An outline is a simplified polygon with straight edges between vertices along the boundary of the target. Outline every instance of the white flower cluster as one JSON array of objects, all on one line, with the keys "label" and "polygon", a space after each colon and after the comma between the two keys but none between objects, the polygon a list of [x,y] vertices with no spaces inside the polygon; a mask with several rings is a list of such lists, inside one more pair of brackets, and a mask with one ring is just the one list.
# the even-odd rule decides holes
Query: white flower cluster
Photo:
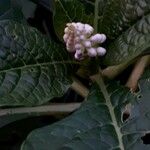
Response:
[{"label": "white flower cluster", "polygon": [[97,56],[101,56],[105,55],[106,51],[106,49],[102,47],[99,46],[99,44],[104,42],[106,39],[106,38],[105,34],[98,34],[92,35],[94,31],[93,27],[88,24],[84,24],[79,22],[78,23],[74,23],[74,22],[72,23],[68,23],[67,26],[64,31],[65,33],[63,37],[64,41],[65,41],[67,50],[70,52],[74,52],[75,54],[75,59],[81,60],[86,56],[93,57]]}]

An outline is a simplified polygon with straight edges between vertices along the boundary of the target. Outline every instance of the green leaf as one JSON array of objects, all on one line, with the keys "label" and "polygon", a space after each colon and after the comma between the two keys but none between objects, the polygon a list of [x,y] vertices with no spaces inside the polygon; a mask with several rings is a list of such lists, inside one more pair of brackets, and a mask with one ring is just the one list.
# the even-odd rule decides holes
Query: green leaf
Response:
[{"label": "green leaf", "polygon": [[22,22],[20,21],[25,22],[23,15],[23,14],[20,8],[16,7],[15,2],[15,0],[1,0],[0,3],[0,20],[8,19],[17,21]]},{"label": "green leaf", "polygon": [[101,24],[99,27],[99,31],[100,31],[106,34],[109,39],[114,39],[127,29],[142,17],[150,12],[150,1],[148,0],[128,0],[130,1],[122,0],[109,0],[109,2],[107,2],[107,4],[103,13],[103,15],[101,19]]},{"label": "green leaf", "polygon": [[93,13],[94,3],[90,2],[92,3],[91,7],[85,7],[85,4],[81,3],[80,0],[59,0],[55,2],[55,8],[54,23],[55,31],[59,38],[62,39],[64,33],[64,29],[67,23],[70,22],[78,22],[87,23],[93,25]]},{"label": "green leaf", "polygon": [[[99,17],[102,17],[103,16],[107,6],[109,4],[110,0],[99,0],[99,4],[98,7],[99,5],[98,13]],[[98,18],[101,20],[103,18]]]},{"label": "green leaf", "polygon": [[9,105],[39,105],[44,103],[50,100],[55,97],[59,97],[63,95],[67,90],[70,86],[71,82],[70,75],[72,70],[71,63],[75,62],[71,61],[66,50],[64,49],[62,45],[51,41],[40,33],[35,29],[12,21],[0,21],[0,82],[0,106]]},{"label": "green leaf", "polygon": [[100,23],[99,30],[107,35],[107,38],[111,39],[115,39],[115,40],[109,43],[107,47],[108,52],[107,53],[105,60],[104,58],[104,63],[108,65],[118,65],[124,63],[124,62],[128,64],[135,58],[149,49],[148,41],[149,35],[149,23],[150,1],[140,0],[134,0],[128,1],[122,0],[119,0],[115,1],[109,1],[105,9]]},{"label": "green leaf", "polygon": [[10,0],[0,0],[0,16],[5,13],[5,10],[6,12],[9,8],[10,4]]},{"label": "green leaf", "polygon": [[29,0],[20,0],[22,1],[18,0],[13,0],[12,3],[12,8],[17,9],[19,9],[23,15],[23,16],[25,19],[32,18],[34,16],[35,10],[37,6],[37,5]]},{"label": "green leaf", "polygon": [[7,19],[17,21],[17,22],[26,23],[26,19],[30,18],[28,17],[33,17],[34,15],[35,10],[36,8],[36,4],[35,4],[29,0],[1,0],[0,3],[0,20],[4,20]]},{"label": "green leaf", "polygon": [[134,25],[132,26],[125,32],[121,35],[112,43],[108,45],[108,51],[106,56],[104,62],[109,65],[117,65],[125,62],[129,62],[138,56],[143,52],[149,49],[150,47],[150,14],[148,14],[148,15],[144,17]]},{"label": "green leaf", "polygon": [[[97,86],[93,87],[86,101],[77,112],[67,118],[52,125],[32,131],[22,145],[21,150],[45,150],[49,149],[56,150],[100,150],[100,149],[105,150],[111,149],[120,150],[148,150],[150,147],[150,145],[144,145],[140,137],[147,133],[150,129],[150,106],[150,101],[147,99],[150,95],[149,88],[150,90],[150,85],[148,80],[143,80],[140,85],[142,98],[139,101],[139,96],[135,97],[125,88],[116,83],[112,83],[107,86],[107,94],[105,95],[108,99],[104,98],[103,94],[99,90]],[[132,110],[128,119],[124,123],[122,120],[122,116],[124,111],[124,107],[128,102],[132,102]],[[112,102],[108,101],[110,96],[111,101]]]}]

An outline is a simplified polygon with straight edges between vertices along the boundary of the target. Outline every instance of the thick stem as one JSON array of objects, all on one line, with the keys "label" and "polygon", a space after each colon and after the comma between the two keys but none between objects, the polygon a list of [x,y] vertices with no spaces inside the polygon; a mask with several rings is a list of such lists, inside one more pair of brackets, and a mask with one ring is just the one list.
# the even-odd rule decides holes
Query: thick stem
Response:
[{"label": "thick stem", "polygon": [[150,61],[150,55],[145,55],[147,56],[144,56],[137,61],[131,74],[126,84],[127,88],[128,86],[132,92],[135,92],[138,86],[138,81],[142,75],[146,67],[149,65]]},{"label": "thick stem", "polygon": [[50,115],[63,114],[69,113],[75,110],[80,107],[81,103],[71,103],[69,104],[52,104],[43,106],[31,107],[14,108],[2,109],[0,109],[0,116],[8,115],[21,114],[26,114],[24,113],[30,114],[34,113],[39,114],[45,114],[45,113]]},{"label": "thick stem", "polygon": [[73,78],[73,84],[71,86],[72,89],[80,95],[85,98],[85,96],[86,98],[88,94],[89,92],[89,91],[79,80],[74,77]]},{"label": "thick stem", "polygon": [[123,72],[129,65],[133,64],[136,60],[136,59],[131,60],[133,61],[129,61],[118,65],[112,66],[107,67],[106,69],[102,70],[102,75],[107,78],[109,79],[113,79]]},{"label": "thick stem", "polygon": [[128,67],[131,63],[125,63],[118,65],[114,66],[110,66],[103,70],[102,69],[102,74],[103,76],[108,78],[109,79],[113,79],[117,76]]}]

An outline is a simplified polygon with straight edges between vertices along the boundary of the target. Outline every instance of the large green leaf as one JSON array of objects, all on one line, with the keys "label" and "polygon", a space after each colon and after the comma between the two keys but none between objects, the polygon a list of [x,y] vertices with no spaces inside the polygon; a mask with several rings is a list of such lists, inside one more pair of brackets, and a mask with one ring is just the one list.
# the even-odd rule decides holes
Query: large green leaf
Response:
[{"label": "large green leaf", "polygon": [[42,35],[35,29],[15,22],[5,21],[0,21],[0,106],[9,105],[38,105],[48,101],[54,97],[59,97],[63,95],[69,87],[71,83],[70,77],[71,69],[71,65],[70,65],[72,61],[69,60],[68,54],[61,44],[58,44],[50,40]]},{"label": "large green leaf", "polygon": [[8,19],[17,21],[21,22],[25,22],[25,20],[23,16],[23,14],[20,8],[15,5],[15,4],[17,0],[0,0],[0,20]]},{"label": "large green leaf", "polygon": [[117,39],[111,42],[114,42],[112,43],[110,42],[107,47],[108,52],[107,53],[104,63],[108,65],[117,65],[124,62],[129,64],[131,61],[133,59],[145,51],[149,49],[149,25],[150,1],[148,0],[132,0],[128,1],[124,0],[118,0],[116,1],[110,0],[105,9],[100,23],[99,30],[102,32],[106,34],[109,39]]},{"label": "large green leaf", "polygon": [[[139,96],[135,97],[125,88],[115,83],[110,84],[107,88],[107,93],[105,93],[105,99],[104,97],[97,87],[92,88],[87,100],[81,107],[79,110],[69,117],[59,122],[49,126],[33,131],[27,138],[24,142],[22,146],[21,150],[49,150],[47,149],[56,150],[107,150],[111,149],[118,150],[146,150],[150,149],[150,145],[144,145],[140,137],[146,134],[150,129],[150,101],[147,99],[150,95],[149,88],[150,90],[150,85],[148,80],[141,81],[141,93],[142,97],[139,100]],[[132,102],[132,108],[130,116],[124,123],[122,120],[122,115],[124,111],[124,107],[128,102]]]},{"label": "large green leaf", "polygon": [[109,0],[103,13],[103,15],[101,19],[101,25],[99,26],[99,30],[107,35],[108,38],[113,39],[114,39],[124,31],[127,29],[143,16],[149,13],[150,11],[150,1],[148,0],[127,0],[129,1],[123,0]]},{"label": "large green leaf", "polygon": [[9,10],[10,0],[0,0],[0,16],[4,14],[6,10],[7,12],[8,8]]},{"label": "large green leaf", "polygon": [[31,17],[32,18],[34,16],[35,10],[37,6],[37,5],[29,0],[20,0],[22,1],[18,0],[12,0],[11,5],[12,8],[15,9],[19,9],[23,15],[24,18],[27,19]]},{"label": "large green leaf", "polygon": [[0,20],[8,19],[10,20],[14,20],[18,22],[26,23],[26,19],[30,18],[28,17],[33,17],[35,12],[36,7],[37,5],[29,0],[0,0]]},{"label": "large green leaf", "polygon": [[150,47],[150,14],[148,14],[148,15],[144,17],[134,25],[132,26],[125,32],[121,35],[112,43],[108,45],[108,52],[105,59],[105,63],[106,63],[109,65],[115,65],[126,62],[130,62],[133,59],[139,55],[144,51],[149,49]]}]

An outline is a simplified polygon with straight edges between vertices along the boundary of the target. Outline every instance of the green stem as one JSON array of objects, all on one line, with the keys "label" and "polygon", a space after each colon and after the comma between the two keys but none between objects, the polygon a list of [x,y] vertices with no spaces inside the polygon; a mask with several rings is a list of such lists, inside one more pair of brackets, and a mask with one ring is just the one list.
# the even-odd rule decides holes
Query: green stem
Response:
[{"label": "green stem", "polygon": [[98,10],[99,6],[99,1],[101,0],[96,0],[95,3],[95,12],[94,17],[95,15],[94,22],[94,29],[96,34],[98,31],[98,21],[99,15],[98,17],[98,12],[99,8]]},{"label": "green stem", "polygon": [[124,150],[123,140],[122,138],[122,134],[120,130],[120,127],[118,125],[115,114],[112,103],[111,102],[110,96],[106,88],[106,86],[103,80],[102,75],[101,69],[99,69],[99,74],[97,74],[91,77],[91,79],[95,80],[95,81],[98,85],[100,89],[103,94],[104,97],[106,101],[106,105],[108,106],[111,118],[112,118],[112,123],[116,131],[116,133],[118,137],[119,146],[121,150]]}]

